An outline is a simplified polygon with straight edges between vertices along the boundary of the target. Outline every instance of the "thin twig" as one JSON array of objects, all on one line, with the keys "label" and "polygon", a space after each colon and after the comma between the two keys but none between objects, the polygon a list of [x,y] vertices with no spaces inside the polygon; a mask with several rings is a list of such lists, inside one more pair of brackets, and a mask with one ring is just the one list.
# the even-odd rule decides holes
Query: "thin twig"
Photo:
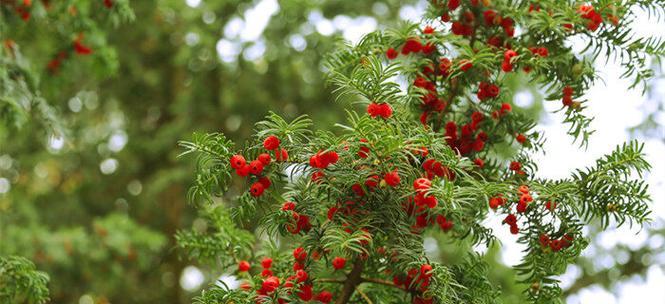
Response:
[{"label": "thin twig", "polygon": [[369,297],[361,290],[357,288],[356,289],[356,290],[361,296],[368,304],[373,304],[373,303]]}]

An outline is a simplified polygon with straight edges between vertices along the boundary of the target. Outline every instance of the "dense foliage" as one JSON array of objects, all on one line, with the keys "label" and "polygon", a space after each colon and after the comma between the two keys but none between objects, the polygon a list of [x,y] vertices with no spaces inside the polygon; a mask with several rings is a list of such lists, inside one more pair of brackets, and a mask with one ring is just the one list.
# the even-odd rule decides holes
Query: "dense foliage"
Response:
[{"label": "dense foliage", "polygon": [[[507,74],[523,73],[530,82],[539,86],[551,102],[560,102],[569,134],[584,144],[593,131],[588,129],[590,118],[584,115],[584,93],[597,78],[592,63],[600,52],[615,52],[636,86],[651,76],[645,58],[663,55],[663,44],[655,39],[633,39],[630,26],[637,8],[662,15],[663,3],[647,1],[596,1],[590,4],[561,1],[432,1],[423,25],[407,23],[394,30],[373,32],[354,46],[343,47],[328,58],[326,67],[338,100],[362,104],[368,113],[347,112],[347,122],[336,124],[336,131],[312,131],[313,121],[303,116],[289,122],[272,113],[256,125],[256,136],[239,150],[222,133],[196,134],[194,140],[182,142],[186,153],[198,154],[196,181],[188,197],[203,208],[209,219],[208,227],[178,234],[179,243],[191,258],[215,263],[221,269],[234,269],[243,281],[239,289],[230,289],[221,282],[197,298],[200,303],[236,302],[279,303],[306,301],[330,302],[431,303],[495,303],[499,292],[487,278],[490,268],[470,247],[462,263],[431,262],[424,253],[423,235],[441,229],[451,244],[490,245],[497,241],[492,228],[509,230],[517,238],[500,241],[516,241],[527,246],[521,263],[515,266],[515,280],[525,284],[524,297],[534,303],[561,303],[561,292],[557,278],[581,253],[588,243],[583,231],[585,224],[599,222],[603,229],[627,223],[641,225],[649,218],[647,186],[640,178],[649,168],[636,141],[624,144],[596,162],[595,166],[573,172],[568,179],[548,180],[533,177],[538,167],[529,157],[541,148],[543,137],[534,131],[535,121],[505,99]],[[572,38],[588,41],[588,49],[575,53],[568,43]],[[245,184],[244,193],[226,192],[233,181]],[[237,230],[259,228],[261,239]],[[487,220],[501,220],[502,227],[488,227]],[[501,151],[513,151],[506,157]]]}]

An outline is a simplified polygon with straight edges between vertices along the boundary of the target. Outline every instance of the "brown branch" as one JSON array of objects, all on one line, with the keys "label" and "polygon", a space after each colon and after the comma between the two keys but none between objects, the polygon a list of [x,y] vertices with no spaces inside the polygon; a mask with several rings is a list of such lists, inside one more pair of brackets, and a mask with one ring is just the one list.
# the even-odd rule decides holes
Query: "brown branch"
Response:
[{"label": "brown branch", "polygon": [[368,304],[373,304],[373,303],[369,297],[361,290],[360,289],[356,289],[356,290],[361,296]]},{"label": "brown branch", "polygon": [[321,278],[316,280],[318,281],[316,282],[327,283],[338,283],[342,284],[345,283],[345,280],[340,279],[328,278]]},{"label": "brown branch", "polygon": [[357,286],[363,281],[361,276],[364,264],[362,260],[359,258],[354,261],[352,270],[348,273],[341,293],[335,302],[337,304],[346,304],[349,300],[355,291]]},{"label": "brown branch", "polygon": [[379,279],[371,278],[362,278],[362,282],[374,283],[392,287],[400,289],[404,289],[403,288],[399,286],[388,280]]}]

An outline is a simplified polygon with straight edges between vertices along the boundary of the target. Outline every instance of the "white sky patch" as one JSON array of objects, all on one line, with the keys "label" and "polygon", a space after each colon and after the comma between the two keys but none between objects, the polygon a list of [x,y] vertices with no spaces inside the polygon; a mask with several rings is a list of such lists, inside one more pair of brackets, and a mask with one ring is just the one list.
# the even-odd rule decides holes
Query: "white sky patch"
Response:
[{"label": "white sky patch", "polygon": [[235,42],[225,39],[220,39],[216,45],[216,49],[219,56],[222,61],[227,62],[234,62],[241,51],[241,47],[239,43]]},{"label": "white sky patch", "polygon": [[248,25],[244,26],[242,31],[240,33],[240,39],[243,41],[255,41],[260,37],[268,24],[271,18],[279,9],[279,5],[276,0],[261,0],[257,5],[251,8],[246,11],[243,18]]},{"label": "white sky patch", "polygon": [[220,276],[217,280],[217,281],[216,285],[222,287],[225,285],[230,289],[236,289],[240,287],[241,281],[236,277],[232,275],[228,274],[225,274]]},{"label": "white sky patch", "polygon": [[103,174],[108,175],[113,173],[117,170],[118,164],[119,164],[117,160],[113,158],[110,158],[106,159],[100,163],[100,170]]},{"label": "white sky patch", "polygon": [[55,151],[59,151],[60,150],[64,147],[65,141],[65,139],[61,136],[57,136],[53,135],[49,137],[48,142],[48,146],[51,150]]},{"label": "white sky patch", "polygon": [[203,274],[197,267],[191,266],[186,266],[182,272],[180,279],[180,286],[184,289],[188,291],[192,291],[197,289],[204,283],[205,278]]},{"label": "white sky patch", "polygon": [[122,150],[124,148],[128,141],[128,137],[127,133],[121,130],[114,132],[109,138],[108,143],[108,147],[110,151],[114,152],[118,152]]},{"label": "white sky patch", "polygon": [[199,0],[185,0],[186,4],[191,7],[194,8],[198,7],[201,3],[203,1]]}]

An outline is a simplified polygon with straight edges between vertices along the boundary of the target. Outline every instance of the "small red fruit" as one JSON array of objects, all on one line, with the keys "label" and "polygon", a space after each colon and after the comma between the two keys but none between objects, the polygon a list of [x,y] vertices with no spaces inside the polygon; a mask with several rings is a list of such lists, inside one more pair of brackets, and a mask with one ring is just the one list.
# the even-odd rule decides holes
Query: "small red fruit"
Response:
[{"label": "small red fruit", "polygon": [[248,272],[251,267],[248,261],[243,260],[239,262],[238,267],[238,271],[241,272]]},{"label": "small red fruit", "polygon": [[270,151],[274,150],[278,148],[280,144],[280,140],[275,136],[274,135],[270,135],[264,140],[263,145],[265,149]]},{"label": "small red fruit", "polygon": [[265,190],[265,188],[262,183],[258,182],[255,182],[250,188],[250,194],[254,197],[258,197],[262,195]]},{"label": "small red fruit", "polygon": [[335,270],[339,270],[345,267],[346,263],[346,259],[342,257],[335,257],[332,261],[332,265]]},{"label": "small red fruit", "polygon": [[249,166],[250,172],[251,173],[255,175],[259,175],[263,170],[264,166],[262,162],[258,160],[253,160],[255,161],[250,162]]},{"label": "small red fruit", "polygon": [[270,155],[266,153],[263,153],[258,155],[257,160],[259,160],[264,166],[268,166],[271,162],[271,157]]},{"label": "small red fruit", "polygon": [[401,180],[397,170],[396,170],[389,172],[384,175],[384,179],[389,186],[394,187],[398,186],[399,185]]}]

